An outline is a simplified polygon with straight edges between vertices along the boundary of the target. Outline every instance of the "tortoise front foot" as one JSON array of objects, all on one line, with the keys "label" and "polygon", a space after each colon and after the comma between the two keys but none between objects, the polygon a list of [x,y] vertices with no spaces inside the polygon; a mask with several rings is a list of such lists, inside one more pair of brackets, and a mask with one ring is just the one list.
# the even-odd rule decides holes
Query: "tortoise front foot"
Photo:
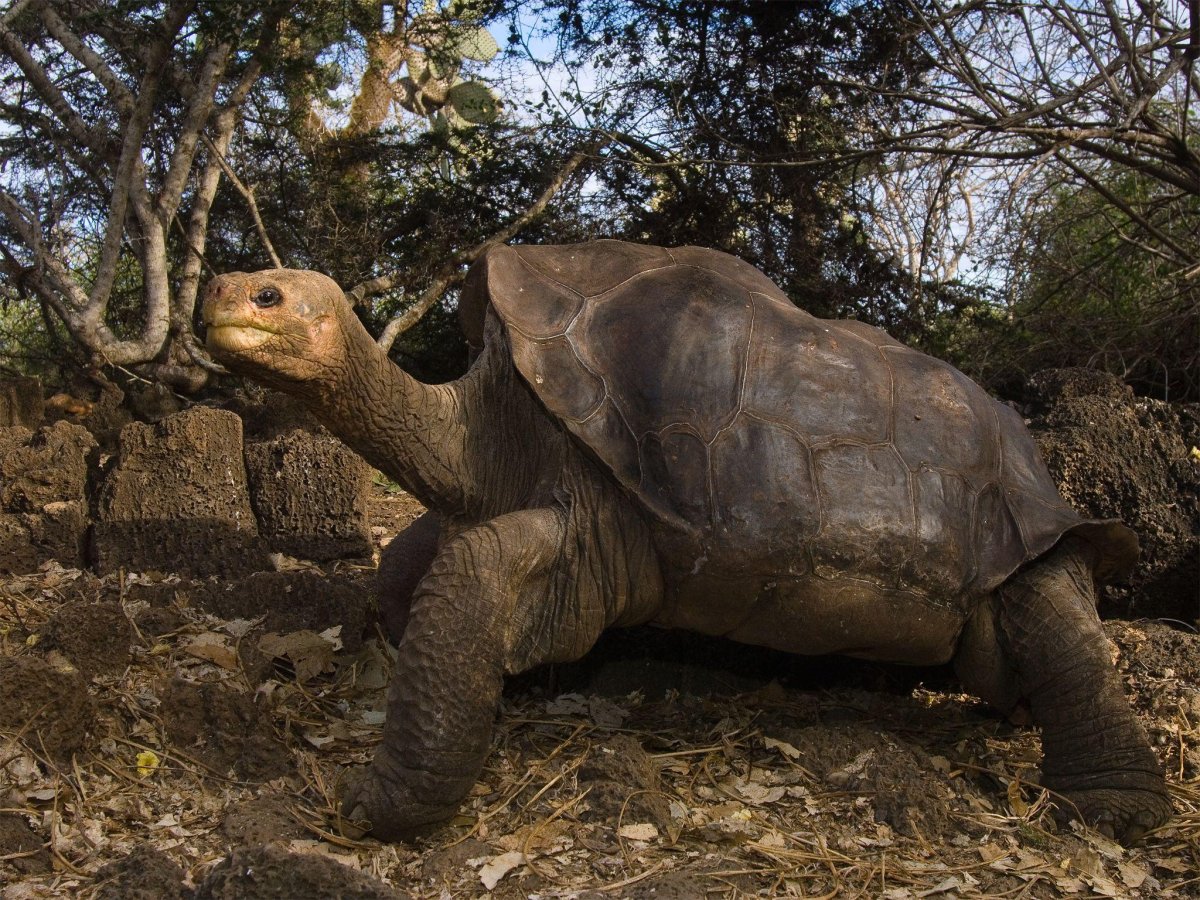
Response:
[{"label": "tortoise front foot", "polygon": [[455,792],[453,799],[420,799],[413,785],[430,779],[429,773],[408,769],[390,762],[386,753],[381,751],[372,763],[347,771],[342,777],[340,787],[341,799],[340,808],[342,816],[351,820],[368,822],[371,834],[382,841],[408,841],[430,832],[456,814],[461,800],[461,793]]},{"label": "tortoise front foot", "polygon": [[1076,818],[1076,809],[1082,821],[1110,839],[1114,839],[1127,846],[1137,843],[1148,832],[1167,822],[1172,817],[1172,807],[1163,782],[1156,788],[1104,787],[1081,790],[1064,790],[1060,792],[1069,803],[1059,802],[1055,815],[1061,820]]}]

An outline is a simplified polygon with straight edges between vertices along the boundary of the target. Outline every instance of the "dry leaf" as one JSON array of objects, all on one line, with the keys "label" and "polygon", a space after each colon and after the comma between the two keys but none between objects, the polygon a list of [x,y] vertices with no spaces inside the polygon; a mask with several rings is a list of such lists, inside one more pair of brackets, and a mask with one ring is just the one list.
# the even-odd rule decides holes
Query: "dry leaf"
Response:
[{"label": "dry leaf", "polygon": [[234,647],[229,644],[227,637],[215,632],[202,632],[184,647],[185,652],[194,657],[211,662],[224,669],[233,671],[238,669],[239,663],[238,655]]},{"label": "dry leaf", "polygon": [[655,825],[651,823],[640,823],[622,826],[619,830],[619,835],[629,840],[646,841],[651,841],[656,839],[659,833]]},{"label": "dry leaf", "polygon": [[1117,866],[1119,872],[1122,880],[1126,886],[1132,889],[1140,887],[1146,880],[1149,874],[1146,869],[1132,862],[1119,862]]},{"label": "dry leaf", "polygon": [[548,715],[585,715],[588,711],[588,702],[582,695],[574,693],[566,693],[547,703],[545,709]]},{"label": "dry leaf", "polygon": [[1021,817],[1026,816],[1029,810],[1029,806],[1024,800],[1021,793],[1021,785],[1019,779],[1014,778],[1008,785],[1007,790],[1007,798],[1011,808],[1016,816]]},{"label": "dry leaf", "polygon": [[789,759],[796,760],[800,755],[800,751],[791,744],[784,741],[764,736],[763,741],[765,748],[776,750]]},{"label": "dry leaf", "polygon": [[754,805],[760,805],[776,802],[784,796],[788,789],[784,786],[767,787],[766,785],[755,783],[750,783],[737,779],[732,785],[739,795]]},{"label": "dry leaf", "polygon": [[273,568],[278,572],[301,571],[310,571],[321,572],[320,567],[311,561],[298,559],[279,552],[268,554],[268,558]]},{"label": "dry leaf", "polygon": [[284,635],[270,633],[263,636],[259,642],[259,649],[269,657],[288,658],[293,664],[297,681],[305,682],[331,666],[335,647],[321,635],[309,630],[303,630]]},{"label": "dry leaf", "polygon": [[986,843],[977,847],[977,851],[984,862],[990,863],[1007,856],[1007,851],[993,843]]},{"label": "dry leaf", "polygon": [[491,858],[480,870],[479,875],[480,879],[486,889],[490,891],[511,871],[526,862],[526,856],[521,851],[510,851]]}]

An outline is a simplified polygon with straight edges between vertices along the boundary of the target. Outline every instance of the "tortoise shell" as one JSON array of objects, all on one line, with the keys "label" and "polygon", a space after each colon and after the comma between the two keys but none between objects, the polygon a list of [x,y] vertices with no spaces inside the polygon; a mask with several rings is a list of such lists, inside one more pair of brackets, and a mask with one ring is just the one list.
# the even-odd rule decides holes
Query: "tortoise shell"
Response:
[{"label": "tortoise shell", "polygon": [[472,272],[463,302],[475,341],[482,331],[481,305],[488,302],[503,322],[516,368],[542,403],[645,510],[661,538],[667,567],[719,570],[727,574],[847,576],[953,605],[992,590],[1021,565],[1043,554],[1068,532],[1081,532],[1101,548],[1100,576],[1115,574],[1133,564],[1137,540],[1122,524],[1084,520],[1061,499],[1021,418],[953,367],[903,345],[876,328],[854,321],[819,320],[798,308],[760,271],[733,256],[697,247],[661,248],[601,240],[580,246],[493,246]]}]

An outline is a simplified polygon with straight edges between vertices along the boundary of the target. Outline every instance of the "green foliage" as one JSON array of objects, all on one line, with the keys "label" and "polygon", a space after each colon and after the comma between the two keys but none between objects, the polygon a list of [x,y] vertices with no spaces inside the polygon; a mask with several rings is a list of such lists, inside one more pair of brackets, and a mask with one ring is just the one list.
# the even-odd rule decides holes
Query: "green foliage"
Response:
[{"label": "green foliage", "polygon": [[1186,251],[1200,250],[1200,197],[1163,196],[1162,184],[1129,171],[1110,167],[1095,174],[1103,191],[1091,185],[1059,185],[1045,193],[1043,203],[1022,213],[1028,228],[1013,248],[1014,279],[1003,302],[994,296],[955,308],[939,326],[952,336],[951,352],[960,351],[967,369],[996,385],[1013,385],[1040,368],[1078,366],[1107,370],[1131,384],[1141,393],[1176,399],[1195,398],[1200,392],[1200,282],[1185,269],[1148,245],[1129,215],[1134,208],[1151,210],[1153,230]]},{"label": "green foliage", "polygon": [[915,327],[910,280],[871,250],[859,231],[844,226],[858,207],[854,170],[838,160],[854,150],[856,137],[869,124],[893,120],[900,114],[898,101],[836,87],[833,75],[860,77],[898,88],[921,73],[894,40],[896,22],[884,4],[722,2],[593,1],[557,3],[562,65],[575,71],[587,66],[599,74],[594,89],[566,89],[558,99],[545,94],[535,111],[564,127],[562,104],[616,138],[592,201],[612,236],[668,245],[692,243],[730,251],[763,269],[798,303],[818,315],[854,316],[908,335]]},{"label": "green foliage", "polygon": [[60,380],[58,371],[61,364],[73,362],[69,355],[64,357],[64,338],[54,323],[41,316],[37,303],[22,299],[12,286],[0,284],[0,375],[36,375],[48,383],[56,383]]}]

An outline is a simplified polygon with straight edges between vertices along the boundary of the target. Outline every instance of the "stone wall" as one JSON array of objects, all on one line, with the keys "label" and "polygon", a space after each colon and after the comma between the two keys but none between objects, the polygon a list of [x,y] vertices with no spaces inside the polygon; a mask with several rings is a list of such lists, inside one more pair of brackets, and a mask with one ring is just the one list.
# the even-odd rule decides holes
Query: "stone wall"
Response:
[{"label": "stone wall", "polygon": [[0,571],[8,574],[34,571],[45,562],[55,559],[69,566],[81,566],[88,523],[87,487],[96,443],[88,431],[80,426],[59,422],[35,431],[19,426],[0,428]]},{"label": "stone wall", "polygon": [[[371,469],[341,443],[310,423],[273,426],[266,434],[255,425],[254,406],[241,410],[247,421],[230,411],[199,405],[180,412],[165,411],[154,424],[133,421],[121,427],[107,458],[97,451],[97,442],[84,426],[61,420],[37,430],[22,426],[0,427],[0,573],[30,573],[52,558],[72,568],[91,564],[101,574],[119,570],[233,578],[272,568],[270,552],[319,561],[370,556],[372,552],[367,507]],[[39,403],[11,401],[13,397],[27,398],[36,382],[25,379],[0,383],[0,413],[16,411],[35,427],[42,414],[40,387],[35,392]]]}]

